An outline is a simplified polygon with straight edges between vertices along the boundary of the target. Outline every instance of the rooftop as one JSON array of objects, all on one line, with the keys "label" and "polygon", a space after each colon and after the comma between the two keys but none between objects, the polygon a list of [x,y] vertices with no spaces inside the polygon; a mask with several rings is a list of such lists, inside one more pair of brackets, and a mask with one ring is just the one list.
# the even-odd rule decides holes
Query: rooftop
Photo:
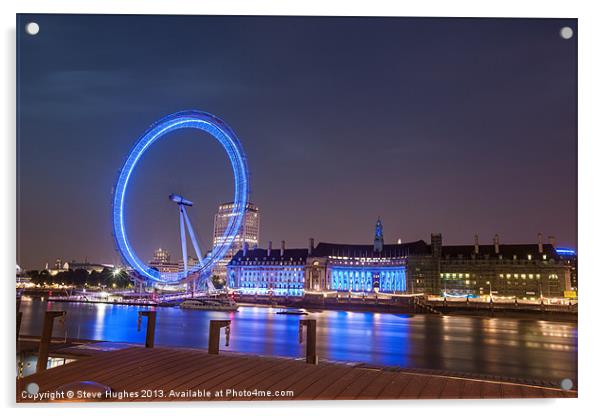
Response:
[{"label": "rooftop", "polygon": [[362,258],[371,257],[402,257],[412,255],[430,254],[430,247],[422,240],[399,244],[384,244],[382,252],[374,251],[374,244],[363,245],[328,243],[319,243],[312,253],[312,256],[319,257],[333,256],[344,257],[358,257]]},{"label": "rooftop", "polygon": [[[483,256],[496,257],[499,255],[506,259],[512,259],[514,255],[521,259],[527,259],[529,255],[536,257],[539,253],[539,249],[538,244],[499,244],[499,253],[495,253],[495,245],[478,245],[479,252],[477,256]],[[456,257],[460,256],[470,258],[475,252],[475,245],[453,245],[445,246],[442,247],[442,256]],[[551,244],[543,244],[543,253],[549,259],[560,259],[554,248]]]}]

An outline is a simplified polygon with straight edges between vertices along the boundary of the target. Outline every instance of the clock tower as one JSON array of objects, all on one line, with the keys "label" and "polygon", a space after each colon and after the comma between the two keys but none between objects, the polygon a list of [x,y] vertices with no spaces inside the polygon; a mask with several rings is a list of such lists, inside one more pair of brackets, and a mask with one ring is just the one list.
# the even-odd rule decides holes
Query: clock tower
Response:
[{"label": "clock tower", "polygon": [[374,251],[379,253],[383,251],[384,245],[383,230],[383,226],[380,217],[379,217],[376,223],[375,229],[374,246]]}]

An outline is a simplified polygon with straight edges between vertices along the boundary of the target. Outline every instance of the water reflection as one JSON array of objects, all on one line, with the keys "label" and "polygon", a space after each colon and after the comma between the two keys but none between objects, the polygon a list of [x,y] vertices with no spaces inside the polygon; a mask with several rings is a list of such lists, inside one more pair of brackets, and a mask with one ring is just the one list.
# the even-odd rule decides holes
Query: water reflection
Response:
[{"label": "water reflection", "polygon": [[[299,319],[310,318],[318,320],[318,353],[321,358],[347,362],[357,362],[406,367],[426,368],[526,378],[558,380],[567,377],[576,379],[577,357],[577,324],[539,321],[455,316],[441,317],[437,316],[327,311],[312,313],[307,317],[291,315],[278,315],[276,309],[257,307],[241,307],[239,312],[198,311],[175,308],[157,308],[156,345],[206,348],[210,319],[232,319],[230,347],[222,349],[256,354],[299,357],[303,355],[305,346],[298,343]],[[118,305],[59,303],[35,301],[23,301],[21,307],[23,317],[21,334],[40,335],[44,310],[67,310],[66,325],[68,337],[126,342],[143,343],[145,334],[137,331],[138,311],[145,308]],[[65,332],[57,325],[54,336],[63,337]]]}]

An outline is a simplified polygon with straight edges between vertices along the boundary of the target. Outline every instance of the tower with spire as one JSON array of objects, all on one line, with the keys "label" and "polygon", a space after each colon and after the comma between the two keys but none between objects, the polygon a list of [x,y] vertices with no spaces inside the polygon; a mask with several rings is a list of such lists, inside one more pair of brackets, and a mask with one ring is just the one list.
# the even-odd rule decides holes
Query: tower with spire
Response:
[{"label": "tower with spire", "polygon": [[378,217],[375,228],[374,247],[374,251],[379,253],[383,251],[384,245],[383,230],[383,226],[380,217]]}]

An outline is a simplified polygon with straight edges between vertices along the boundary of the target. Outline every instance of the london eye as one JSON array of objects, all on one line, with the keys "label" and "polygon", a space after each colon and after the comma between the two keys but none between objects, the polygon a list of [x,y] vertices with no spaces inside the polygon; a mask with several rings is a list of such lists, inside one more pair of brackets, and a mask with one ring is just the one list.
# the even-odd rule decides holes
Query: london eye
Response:
[{"label": "london eye", "polygon": [[[233,243],[241,227],[249,193],[249,178],[246,158],[241,144],[233,130],[223,121],[211,114],[195,110],[189,110],[175,113],[167,116],[154,123],[137,141],[128,155],[121,169],[114,189],[112,214],[113,220],[113,232],[117,249],[126,264],[135,271],[136,277],[150,284],[181,284],[197,278],[207,279],[212,269],[227,252]],[[233,170],[234,184],[233,210],[224,233],[213,248],[205,253],[201,254],[184,207],[192,203],[175,194],[170,195],[170,199],[179,205],[181,212],[180,221],[184,263],[183,270],[176,272],[163,272],[151,267],[141,260],[134,250],[128,237],[125,211],[128,187],[131,183],[132,174],[142,156],[154,143],[179,129],[197,129],[208,133],[219,142],[226,152]],[[197,256],[195,264],[188,266],[185,246],[184,219],[188,228]]]}]

